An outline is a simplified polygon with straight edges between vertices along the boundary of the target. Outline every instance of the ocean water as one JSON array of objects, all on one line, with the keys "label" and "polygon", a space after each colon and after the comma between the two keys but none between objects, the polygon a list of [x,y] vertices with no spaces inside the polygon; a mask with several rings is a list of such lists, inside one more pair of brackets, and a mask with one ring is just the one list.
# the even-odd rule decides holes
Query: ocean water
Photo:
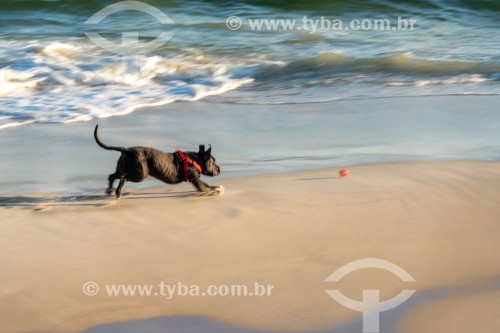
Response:
[{"label": "ocean water", "polygon": [[[47,123],[62,123],[129,114],[142,106],[167,104],[176,101],[196,101],[208,96],[222,103],[271,104],[316,102],[333,100],[399,96],[458,95],[469,94],[500,95],[500,2],[493,0],[457,0],[355,1],[323,0],[296,2],[283,0],[211,1],[145,1],[157,11],[127,9],[101,15],[98,24],[88,24],[88,20],[101,10],[117,2],[103,0],[49,1],[11,0],[1,1],[0,22],[0,129],[36,122]],[[349,28],[354,19],[361,21],[387,20],[392,24],[389,30]],[[121,46],[118,50],[102,47],[88,37],[88,33],[97,33],[110,43]],[[170,34],[170,38],[153,50],[141,47],[165,33]],[[398,20],[414,20],[414,30],[397,26]],[[327,22],[342,22],[343,26],[329,29]],[[160,19],[165,16],[171,20],[167,24]],[[294,22],[294,26],[284,26],[285,21]],[[151,13],[162,14],[159,20]]]}]

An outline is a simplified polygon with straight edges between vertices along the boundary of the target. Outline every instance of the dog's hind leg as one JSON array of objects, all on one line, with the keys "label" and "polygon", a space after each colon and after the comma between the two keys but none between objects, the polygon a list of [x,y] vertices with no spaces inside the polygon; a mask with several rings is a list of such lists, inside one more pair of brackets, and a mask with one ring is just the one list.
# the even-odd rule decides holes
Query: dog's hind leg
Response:
[{"label": "dog's hind leg", "polygon": [[110,174],[108,178],[108,187],[106,191],[106,194],[111,195],[113,192],[113,185],[115,180],[119,178],[121,178],[116,174],[118,173],[112,173],[114,174]]},{"label": "dog's hind leg", "polygon": [[121,197],[121,192],[124,185],[126,181],[125,176],[122,176],[121,175],[119,184],[115,192],[117,200],[118,199]]}]

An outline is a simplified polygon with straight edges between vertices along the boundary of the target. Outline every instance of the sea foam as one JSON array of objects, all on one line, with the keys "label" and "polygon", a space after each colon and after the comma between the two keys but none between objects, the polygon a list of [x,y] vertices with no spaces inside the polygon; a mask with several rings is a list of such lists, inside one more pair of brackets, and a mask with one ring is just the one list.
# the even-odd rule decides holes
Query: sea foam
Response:
[{"label": "sea foam", "polygon": [[7,60],[8,65],[0,69],[0,129],[33,122],[65,122],[82,121],[130,113],[140,107],[166,104],[176,101],[192,101],[238,88],[242,85],[252,82],[252,78],[241,75],[233,77],[232,72],[241,67],[224,59],[217,59],[206,57],[200,52],[181,55],[139,55],[123,59],[118,56],[106,53],[87,43],[64,43],[56,42],[44,44],[35,42],[25,46],[9,44],[11,51],[3,50],[3,59]]}]

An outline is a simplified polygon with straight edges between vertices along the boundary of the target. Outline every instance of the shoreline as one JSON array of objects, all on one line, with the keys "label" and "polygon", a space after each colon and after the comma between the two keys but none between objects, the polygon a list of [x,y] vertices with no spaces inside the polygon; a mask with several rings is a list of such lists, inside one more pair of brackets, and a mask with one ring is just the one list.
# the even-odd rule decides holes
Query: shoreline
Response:
[{"label": "shoreline", "polygon": [[[499,96],[450,96],[444,97],[414,97],[410,103],[407,98],[395,98],[380,100],[356,100],[294,105],[239,105],[210,102],[210,98],[199,102],[180,102],[154,108],[147,108],[128,115],[66,124],[34,124],[0,130],[0,174],[5,175],[0,182],[0,193],[47,193],[68,192],[79,194],[99,191],[105,187],[107,175],[113,172],[119,155],[98,148],[92,136],[95,124],[100,123],[100,134],[104,142],[114,145],[129,146],[143,145],[169,152],[179,149],[194,150],[201,144],[211,144],[216,158],[222,169],[221,178],[317,169],[324,167],[338,167],[376,163],[418,160],[499,160],[497,145],[500,135],[495,125],[500,121],[496,106],[500,100]],[[139,189],[155,186],[156,180],[138,184],[127,184],[128,188]]]},{"label": "shoreline", "polygon": [[[200,198],[207,197],[200,193],[189,183],[184,182],[177,184],[167,184],[148,176],[148,180],[139,184],[127,183],[124,187],[121,199],[116,199],[114,195],[107,195],[104,190],[100,191],[77,192],[71,191],[45,192],[5,193],[0,194],[0,208],[32,208],[36,211],[47,209],[39,207],[45,205],[49,207],[77,206],[84,205],[102,207],[117,204],[124,198],[128,196],[139,195],[144,192],[165,193],[167,198]],[[474,165],[472,164],[491,166],[500,165],[500,161],[476,160],[409,160],[407,161],[393,161],[381,163],[376,162],[356,165],[343,165],[339,167],[326,167],[315,169],[268,173],[252,175],[217,177],[202,176],[202,180],[212,185],[222,185],[226,182],[250,181],[262,178],[266,179],[283,176],[299,176],[308,174],[328,173],[328,177],[311,180],[334,179],[346,179],[350,176],[343,177],[338,173],[344,168],[349,170],[353,169],[374,167],[378,168],[385,167],[389,168],[407,165],[416,165],[421,164],[429,166],[436,165]],[[226,191],[225,186],[222,194],[211,196],[215,197],[225,195]]]},{"label": "shoreline", "polygon": [[[2,267],[0,300],[5,318],[0,325],[1,330],[12,332],[47,331],[54,332],[79,332],[92,328],[91,332],[127,332],[104,324],[119,323],[131,328],[136,324],[126,321],[160,317],[199,316],[253,330],[298,331],[322,330],[352,322],[352,329],[359,331],[359,312],[347,309],[331,299],[324,291],[336,287],[349,297],[360,300],[360,289],[380,289],[382,299],[390,299],[403,289],[414,289],[419,294],[434,290],[458,288],[459,292],[443,297],[422,300],[402,314],[396,309],[382,313],[381,325],[391,325],[390,332],[418,332],[423,326],[430,330],[443,324],[456,325],[447,315],[433,317],[428,307],[438,312],[450,308],[469,315],[459,319],[457,333],[492,329],[499,324],[493,312],[500,305],[496,290],[486,289],[500,280],[499,260],[500,210],[496,200],[500,186],[500,162],[404,162],[350,167],[351,176],[339,178],[337,168],[234,178],[215,183],[225,185],[226,191],[223,196],[193,197],[189,183],[173,187],[134,191],[120,199],[59,201],[54,204],[37,202],[38,207],[0,209],[0,263]],[[272,297],[177,297],[169,301],[156,297],[106,296],[104,286],[110,284],[156,285],[161,282],[203,286],[227,284],[252,285],[256,282],[274,286]],[[347,276],[338,283],[326,283],[325,279],[338,268],[352,261],[367,257],[383,259],[397,264],[413,276],[416,282],[406,283],[383,271],[370,269]],[[84,295],[81,287],[90,280],[101,285],[101,293],[92,297]],[[155,323],[153,319],[144,323],[146,328]],[[171,332],[181,332],[182,327],[173,327]],[[344,327],[338,332],[352,332],[350,328]],[[390,329],[382,326],[382,333]]]}]

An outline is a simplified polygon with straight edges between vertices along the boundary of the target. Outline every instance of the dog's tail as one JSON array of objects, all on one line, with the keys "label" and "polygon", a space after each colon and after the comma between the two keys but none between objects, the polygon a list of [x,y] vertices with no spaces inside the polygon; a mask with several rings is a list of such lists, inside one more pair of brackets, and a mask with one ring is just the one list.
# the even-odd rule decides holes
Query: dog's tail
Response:
[{"label": "dog's tail", "polygon": [[126,148],[108,146],[101,141],[98,136],[98,125],[96,125],[94,132],[94,137],[97,144],[104,149],[109,150],[113,150],[123,152],[127,151],[126,150]]}]

